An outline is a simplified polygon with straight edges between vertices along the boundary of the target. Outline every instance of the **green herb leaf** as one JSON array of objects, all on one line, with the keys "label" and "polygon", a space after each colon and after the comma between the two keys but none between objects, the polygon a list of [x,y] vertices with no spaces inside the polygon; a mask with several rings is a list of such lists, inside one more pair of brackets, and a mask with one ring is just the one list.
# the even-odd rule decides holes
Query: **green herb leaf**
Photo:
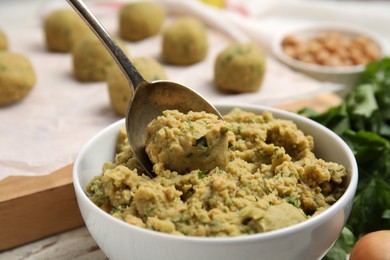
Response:
[{"label": "green herb leaf", "polygon": [[390,209],[386,210],[383,212],[382,218],[385,219],[389,219],[390,221]]},{"label": "green herb leaf", "polygon": [[233,201],[231,198],[227,198],[225,202],[226,205],[231,205]]},{"label": "green herb leaf", "polygon": [[111,214],[119,213],[123,213],[126,208],[127,207],[121,206],[116,207],[118,208],[113,208],[110,213]]},{"label": "green herb leaf", "polygon": [[289,196],[285,198],[287,202],[293,205],[294,206],[298,207],[300,202],[298,198],[290,196]]},{"label": "green herb leaf", "polygon": [[149,209],[145,211],[145,215],[146,217],[150,217],[154,216],[154,210],[153,209]]},{"label": "green herb leaf", "polygon": [[390,208],[390,185],[384,181],[379,179],[372,179],[369,183],[355,198],[354,203],[350,217],[347,224],[354,232],[360,236],[370,232],[382,229],[390,229],[390,220],[386,217],[386,213]]},{"label": "green herb leaf", "polygon": [[199,170],[198,173],[198,177],[201,179],[207,176],[208,174],[208,172],[204,170]]},{"label": "green herb leaf", "polygon": [[202,137],[196,140],[196,146],[199,146],[207,148],[208,147],[207,140],[205,136],[202,136]]}]

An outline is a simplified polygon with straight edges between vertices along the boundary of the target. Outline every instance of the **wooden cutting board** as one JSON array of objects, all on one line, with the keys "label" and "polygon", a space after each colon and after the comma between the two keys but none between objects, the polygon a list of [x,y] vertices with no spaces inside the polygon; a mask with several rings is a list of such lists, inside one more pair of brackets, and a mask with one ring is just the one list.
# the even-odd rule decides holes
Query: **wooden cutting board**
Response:
[{"label": "wooden cutting board", "polygon": [[[84,225],[83,221],[78,208],[72,182],[72,165],[69,165],[45,176],[29,177],[20,176],[14,177],[8,177],[0,182],[0,251],[12,248],[41,238],[59,233],[74,228]],[[291,111],[297,111],[302,108],[308,107],[321,112],[326,110],[341,103],[341,99],[336,94],[328,94],[317,97],[303,100],[292,103],[275,106],[279,108]]]}]

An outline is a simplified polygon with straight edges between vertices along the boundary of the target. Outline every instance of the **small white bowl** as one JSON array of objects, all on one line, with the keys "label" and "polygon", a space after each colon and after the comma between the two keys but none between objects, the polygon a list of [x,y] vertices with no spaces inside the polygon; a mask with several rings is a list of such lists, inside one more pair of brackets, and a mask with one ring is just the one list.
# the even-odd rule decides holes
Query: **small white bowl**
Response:
[{"label": "small white bowl", "polygon": [[95,176],[101,174],[102,165],[106,162],[113,160],[117,138],[119,128],[125,124],[123,119],[109,126],[91,139],[82,149],[75,162],[73,172],[73,181],[79,207],[86,225],[94,239],[105,254],[111,259],[131,259],[135,260],[144,259],[155,259],[166,260],[170,259],[203,260],[234,260],[243,259],[247,260],[272,259],[319,259],[326,253],[338,237],[348,218],[350,213],[357,184],[358,176],[357,165],[353,154],[346,143],[329,129],[311,120],[293,113],[262,106],[237,104],[219,104],[215,105],[223,115],[235,107],[258,113],[265,111],[271,111],[275,117],[293,120],[305,133],[313,136],[315,144],[315,151],[318,157],[339,163],[347,167],[349,173],[346,183],[346,190],[343,196],[327,210],[317,216],[299,224],[271,232],[235,237],[196,237],[171,235],[141,228],[126,223],[108,214],[91,202],[85,192],[86,184]]},{"label": "small white bowl", "polygon": [[315,23],[309,25],[299,26],[286,30],[275,37],[272,43],[272,50],[274,54],[279,60],[292,68],[316,79],[322,81],[337,83],[344,85],[342,90],[338,94],[344,97],[353,88],[365,68],[365,65],[356,65],[345,67],[341,67],[327,66],[307,63],[293,58],[284,53],[282,46],[283,39],[287,36],[296,36],[302,39],[307,39],[315,37],[318,33],[325,32],[338,32],[343,35],[350,37],[360,36],[364,36],[372,40],[373,42],[378,48],[380,52],[380,57],[384,57],[388,52],[387,47],[383,39],[373,31],[357,26],[347,24],[335,23]]}]

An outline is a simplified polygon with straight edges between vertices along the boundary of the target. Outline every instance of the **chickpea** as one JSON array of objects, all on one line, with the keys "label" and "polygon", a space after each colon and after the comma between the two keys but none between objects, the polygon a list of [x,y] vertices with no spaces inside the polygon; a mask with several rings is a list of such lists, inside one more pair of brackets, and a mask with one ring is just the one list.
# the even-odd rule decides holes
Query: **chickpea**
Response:
[{"label": "chickpea", "polygon": [[338,32],[333,32],[335,31],[331,32],[330,32],[326,34],[327,38],[330,39],[335,40],[333,39],[338,40],[342,38],[342,37],[340,33]]},{"label": "chickpea", "polygon": [[351,48],[350,53],[350,57],[354,64],[362,64],[364,61],[365,60],[363,51],[359,48],[353,47],[355,48]]},{"label": "chickpea", "polygon": [[352,39],[348,37],[344,37],[340,38],[339,42],[339,46],[344,48],[348,48],[350,47],[352,43]]},{"label": "chickpea", "polygon": [[320,43],[314,40],[309,40],[308,45],[308,49],[309,53],[313,54],[317,54],[323,47],[324,46]]},{"label": "chickpea", "polygon": [[318,33],[316,37],[314,39],[320,43],[322,43],[326,42],[327,38],[328,37],[326,33],[322,32],[321,32],[319,33]]},{"label": "chickpea", "polygon": [[315,63],[315,58],[313,57],[314,56],[308,53],[303,53],[299,55],[298,58],[300,60],[304,62],[311,63]]},{"label": "chickpea", "polygon": [[317,52],[316,59],[317,63],[320,64],[325,64],[328,59],[329,59],[330,55],[330,53],[326,50],[325,49],[321,50],[318,54]]},{"label": "chickpea", "polygon": [[295,46],[298,42],[299,44],[299,40],[296,37],[292,36],[287,36],[283,39],[282,44],[284,46],[290,45],[294,45]]},{"label": "chickpea", "polygon": [[364,49],[366,55],[370,58],[372,59],[370,60],[376,60],[380,58],[380,53],[378,49],[373,43],[368,43],[370,44],[366,45],[365,51]]},{"label": "chickpea", "polygon": [[362,46],[363,49],[364,47],[365,46],[370,43],[370,41],[367,37],[361,36],[359,36],[355,38],[354,42],[358,45]]},{"label": "chickpea", "polygon": [[331,54],[325,62],[324,64],[328,66],[340,66],[342,65],[342,61],[341,60],[337,55],[333,54]]},{"label": "chickpea", "polygon": [[347,58],[343,60],[343,66],[353,66],[354,65],[351,59]]},{"label": "chickpea", "polygon": [[349,57],[349,53],[348,49],[343,47],[339,47],[335,52],[335,54],[339,57],[340,57],[341,60],[344,60],[348,58]]},{"label": "chickpea", "polygon": [[297,44],[295,48],[296,48],[297,52],[297,55],[299,55],[303,54],[307,52],[307,44],[305,42],[301,42]]},{"label": "chickpea", "polygon": [[284,46],[283,49],[284,53],[285,53],[289,56],[295,58],[297,58],[298,57],[296,48],[292,46],[286,45],[288,46]]},{"label": "chickpea", "polygon": [[338,42],[340,42],[336,39],[333,39],[331,38],[327,40],[324,45],[325,45],[325,48],[330,52],[336,52],[339,47]]}]

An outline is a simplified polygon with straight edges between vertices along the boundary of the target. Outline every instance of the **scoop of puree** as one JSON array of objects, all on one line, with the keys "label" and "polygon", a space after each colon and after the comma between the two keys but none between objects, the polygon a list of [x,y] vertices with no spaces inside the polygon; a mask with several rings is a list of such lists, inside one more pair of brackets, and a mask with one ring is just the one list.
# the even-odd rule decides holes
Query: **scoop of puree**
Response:
[{"label": "scoop of puree", "polygon": [[344,166],[317,158],[313,151],[314,145],[313,138],[305,134],[291,121],[274,118],[272,114],[268,112],[258,115],[238,109],[234,109],[224,117],[225,121],[219,119],[214,115],[196,112],[184,114],[177,111],[166,111],[147,126],[146,150],[154,165],[153,171],[157,174],[153,178],[146,174],[134,156],[127,141],[125,128],[120,130],[115,161],[104,163],[102,174],[95,177],[86,187],[92,201],[108,213],[132,225],[170,234],[198,236],[234,236],[266,232],[297,224],[318,214],[325,210],[338,200],[345,190],[344,178],[348,175]]},{"label": "scoop of puree", "polygon": [[182,173],[186,173],[196,169],[206,170],[210,170],[216,167],[225,167],[230,159],[230,154],[228,151],[228,144],[233,141],[234,137],[233,133],[228,131],[228,124],[223,120],[218,119],[216,115],[208,114],[204,112],[198,113],[191,112],[184,114],[176,110],[164,111],[163,115],[152,121],[147,128],[147,135],[145,145],[147,154],[157,168],[168,169]]}]

